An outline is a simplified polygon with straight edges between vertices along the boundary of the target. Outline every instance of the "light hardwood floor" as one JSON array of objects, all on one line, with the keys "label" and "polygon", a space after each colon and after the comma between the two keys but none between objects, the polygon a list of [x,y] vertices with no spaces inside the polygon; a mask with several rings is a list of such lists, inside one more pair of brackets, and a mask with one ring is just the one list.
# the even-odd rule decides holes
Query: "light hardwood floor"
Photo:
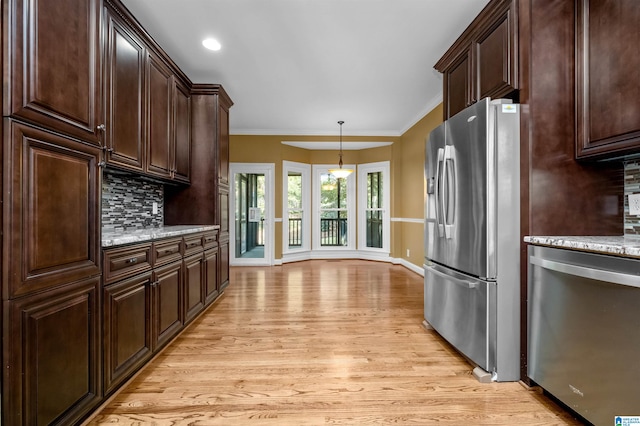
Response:
[{"label": "light hardwood floor", "polygon": [[422,277],[400,266],[368,261],[341,260],[300,262],[273,267],[231,267],[231,283],[224,295],[102,409],[89,423],[181,425],[336,425],[401,424],[424,425],[576,425],[581,424],[545,396],[518,383],[481,384],[471,376],[471,366],[433,331],[425,330],[422,325],[423,293]]}]

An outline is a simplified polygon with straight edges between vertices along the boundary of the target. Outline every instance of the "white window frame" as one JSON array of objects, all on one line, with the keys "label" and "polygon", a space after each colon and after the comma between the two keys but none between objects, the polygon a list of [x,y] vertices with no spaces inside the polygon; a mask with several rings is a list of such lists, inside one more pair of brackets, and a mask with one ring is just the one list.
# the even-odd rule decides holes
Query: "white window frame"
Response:
[{"label": "white window frame", "polygon": [[[358,179],[358,250],[386,255],[390,254],[390,161],[384,161],[382,162],[360,164],[357,169]],[[382,172],[383,188],[383,205],[381,209],[383,213],[383,248],[366,247],[366,240],[367,182],[367,174],[377,172]]]},{"label": "white window frame", "polygon": [[[356,229],[357,225],[356,206],[356,173],[350,174],[347,178],[347,230],[347,246],[321,246],[320,241],[320,224],[321,212],[320,207],[321,203],[320,196],[321,174],[329,174],[329,169],[337,167],[333,165],[314,164],[312,167],[312,194],[313,198],[312,203],[313,214],[312,221],[312,250],[325,252],[330,251],[338,251],[343,252],[347,250],[355,250],[356,246]],[[343,168],[347,168],[355,170],[355,165],[343,165]]]},{"label": "white window frame", "polygon": [[[283,172],[282,176],[283,184],[283,206],[282,245],[283,259],[289,255],[295,255],[311,251],[311,224],[312,220],[311,207],[311,167],[309,164],[287,161],[282,161]],[[289,248],[289,226],[288,185],[288,178],[289,172],[300,173],[302,178],[302,243],[301,247]]]}]

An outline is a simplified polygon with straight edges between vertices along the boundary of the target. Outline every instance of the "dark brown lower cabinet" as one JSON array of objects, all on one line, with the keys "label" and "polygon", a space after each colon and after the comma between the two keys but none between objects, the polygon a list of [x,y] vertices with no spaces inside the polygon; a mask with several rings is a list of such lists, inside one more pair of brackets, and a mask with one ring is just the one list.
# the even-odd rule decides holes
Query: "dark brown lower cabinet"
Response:
[{"label": "dark brown lower cabinet", "polygon": [[204,251],[205,284],[205,304],[208,305],[216,299],[219,294],[218,281],[218,266],[219,264],[218,247],[217,247]]},{"label": "dark brown lower cabinet", "polygon": [[153,275],[152,297],[153,315],[153,334],[154,350],[163,346],[181,330],[183,322],[182,307],[182,292],[183,284],[182,261],[180,260],[154,270]]},{"label": "dark brown lower cabinet", "polygon": [[110,392],[146,362],[152,353],[152,339],[150,323],[151,311],[151,294],[152,272],[147,272],[119,282],[104,287],[104,384],[105,394]]},{"label": "dark brown lower cabinet", "polygon": [[98,276],[5,302],[5,316],[3,386],[3,423],[9,425],[74,424],[95,408],[101,400],[101,380],[100,357],[101,349],[99,308],[100,286],[100,277]]},{"label": "dark brown lower cabinet", "polygon": [[229,245],[228,234],[225,240],[221,235],[219,250],[219,260],[220,264],[219,281],[219,289],[220,291],[227,287],[229,283]]},{"label": "dark brown lower cabinet", "polygon": [[205,300],[204,263],[203,251],[199,253],[188,257],[184,259],[185,283],[184,291],[185,311],[185,324],[191,321],[199,313],[204,309]]},{"label": "dark brown lower cabinet", "polygon": [[156,241],[104,249],[103,254],[104,272],[103,283],[103,339],[104,345],[103,370],[104,396],[113,393],[120,385],[148,362],[153,355],[180,333],[184,326],[202,312],[205,306],[205,298],[209,304],[218,296],[218,256],[217,230],[213,232],[189,234],[183,237],[162,239]]}]

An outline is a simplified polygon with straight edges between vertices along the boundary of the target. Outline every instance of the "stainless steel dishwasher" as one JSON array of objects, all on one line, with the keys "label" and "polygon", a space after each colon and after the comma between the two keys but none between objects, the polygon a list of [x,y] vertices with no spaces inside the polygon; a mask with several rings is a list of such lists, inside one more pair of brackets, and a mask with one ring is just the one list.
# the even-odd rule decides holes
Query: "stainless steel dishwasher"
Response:
[{"label": "stainless steel dishwasher", "polygon": [[529,246],[528,333],[528,376],[543,388],[594,425],[614,425],[615,416],[640,416],[640,260],[561,249],[536,246]]}]

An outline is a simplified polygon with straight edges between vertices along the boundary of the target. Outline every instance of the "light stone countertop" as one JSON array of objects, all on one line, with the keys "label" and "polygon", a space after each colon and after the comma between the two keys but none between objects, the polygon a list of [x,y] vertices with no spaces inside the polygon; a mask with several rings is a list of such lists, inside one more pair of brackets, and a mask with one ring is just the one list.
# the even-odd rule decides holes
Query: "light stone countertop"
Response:
[{"label": "light stone countertop", "polygon": [[170,237],[190,234],[192,233],[208,231],[218,229],[219,225],[180,225],[176,226],[165,226],[154,228],[123,230],[102,232],[101,243],[101,247],[111,247],[133,243],[149,241]]},{"label": "light stone countertop", "polygon": [[640,235],[625,235],[623,236],[525,236],[524,241],[531,244],[586,251],[617,256],[635,258],[640,258]]}]

